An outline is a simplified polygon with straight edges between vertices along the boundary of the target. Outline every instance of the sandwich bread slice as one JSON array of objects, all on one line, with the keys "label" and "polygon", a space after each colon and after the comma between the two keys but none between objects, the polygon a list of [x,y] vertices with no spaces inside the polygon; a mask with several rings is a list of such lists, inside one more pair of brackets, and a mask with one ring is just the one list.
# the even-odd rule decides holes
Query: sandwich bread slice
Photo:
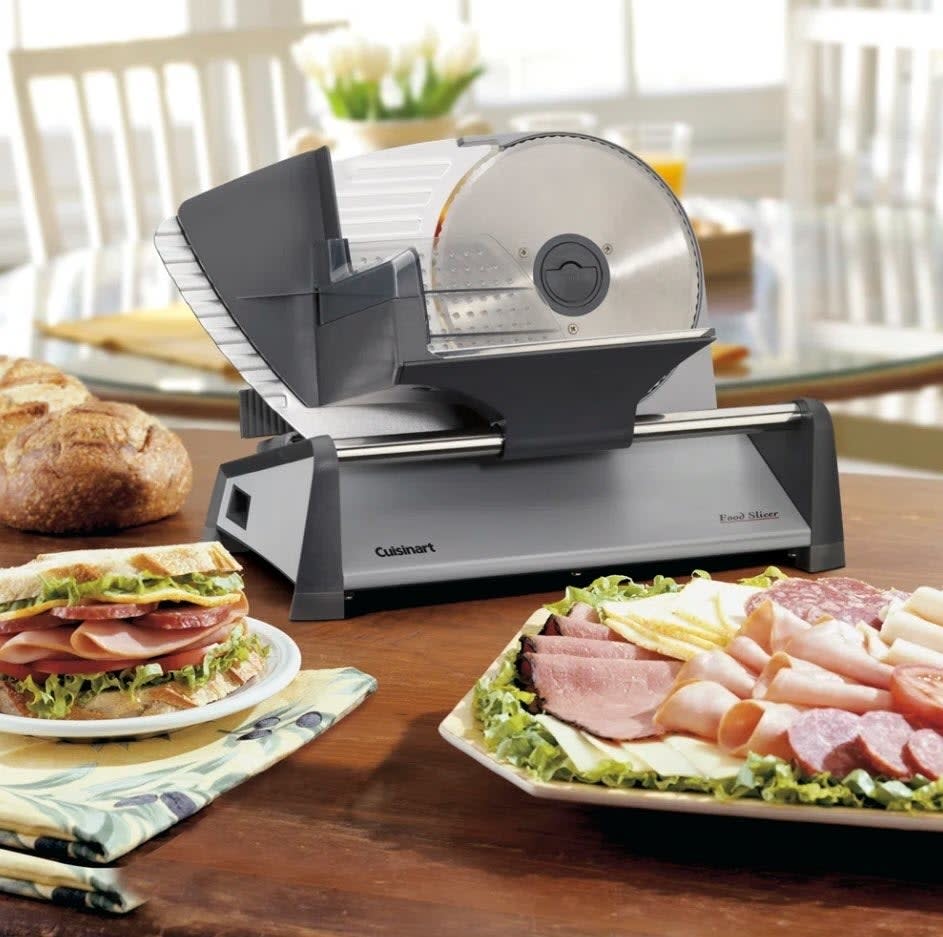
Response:
[{"label": "sandwich bread slice", "polygon": [[205,705],[226,696],[263,672],[268,648],[245,621],[248,605],[238,562],[219,542],[207,542],[156,547],[73,551],[41,555],[19,567],[0,569],[0,713],[48,719],[98,719],[148,715]]}]

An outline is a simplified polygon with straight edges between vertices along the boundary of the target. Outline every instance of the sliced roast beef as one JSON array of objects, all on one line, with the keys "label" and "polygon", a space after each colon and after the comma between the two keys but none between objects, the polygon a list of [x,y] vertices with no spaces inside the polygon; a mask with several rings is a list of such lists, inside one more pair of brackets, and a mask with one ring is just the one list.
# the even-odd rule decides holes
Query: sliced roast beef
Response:
[{"label": "sliced roast beef", "polygon": [[600,640],[621,641],[621,637],[607,626],[596,621],[591,621],[570,616],[552,615],[548,620],[543,630],[544,635]]},{"label": "sliced roast beef", "polygon": [[533,653],[552,654],[562,654],[580,657],[613,658],[632,660],[668,660],[665,656],[628,642],[554,635],[542,634],[522,638],[522,649]]},{"label": "sliced roast beef", "polygon": [[522,680],[533,688],[542,710],[564,721],[604,738],[629,740],[658,735],[662,731],[654,725],[653,718],[655,711],[667,696],[680,666],[679,662],[592,658],[569,655],[526,652],[521,655],[519,666]]}]

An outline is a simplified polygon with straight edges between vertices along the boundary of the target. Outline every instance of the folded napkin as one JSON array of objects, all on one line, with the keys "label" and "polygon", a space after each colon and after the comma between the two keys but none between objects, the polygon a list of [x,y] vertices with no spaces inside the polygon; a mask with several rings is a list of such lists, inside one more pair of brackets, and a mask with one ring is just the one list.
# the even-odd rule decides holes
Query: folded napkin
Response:
[{"label": "folded napkin", "polygon": [[39,323],[39,329],[48,336],[207,370],[219,372],[235,379],[240,375],[223,355],[188,306],[181,302],[162,308],[137,310],[116,314],[51,323]]},{"label": "folded napkin", "polygon": [[120,870],[92,866],[112,861],[194,813],[226,791],[271,766],[317,736],[356,707],[376,689],[376,679],[353,668],[301,672],[287,689],[252,709],[173,733],[142,739],[75,742],[39,739],[0,733],[0,890],[69,905],[125,912],[143,901],[123,884]]}]

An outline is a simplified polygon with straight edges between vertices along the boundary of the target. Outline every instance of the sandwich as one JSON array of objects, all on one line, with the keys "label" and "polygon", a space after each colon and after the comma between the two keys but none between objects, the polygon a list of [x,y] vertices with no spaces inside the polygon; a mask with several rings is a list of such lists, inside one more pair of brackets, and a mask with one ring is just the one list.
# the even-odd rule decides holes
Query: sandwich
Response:
[{"label": "sandwich", "polygon": [[263,672],[268,647],[246,624],[248,605],[238,562],[219,542],[205,542],[147,548],[85,550],[40,555],[24,565],[0,570],[0,714],[50,719],[106,719],[158,714],[205,705],[225,697]]}]

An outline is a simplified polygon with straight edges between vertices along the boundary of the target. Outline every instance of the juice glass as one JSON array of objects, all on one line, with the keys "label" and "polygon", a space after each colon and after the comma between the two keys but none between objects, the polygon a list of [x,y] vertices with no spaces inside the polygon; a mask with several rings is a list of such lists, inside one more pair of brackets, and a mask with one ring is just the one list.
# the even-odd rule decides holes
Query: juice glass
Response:
[{"label": "juice glass", "polygon": [[677,122],[663,123],[628,123],[605,128],[604,137],[621,146],[638,156],[660,175],[678,197],[682,197],[691,140],[691,129],[688,124]]}]

